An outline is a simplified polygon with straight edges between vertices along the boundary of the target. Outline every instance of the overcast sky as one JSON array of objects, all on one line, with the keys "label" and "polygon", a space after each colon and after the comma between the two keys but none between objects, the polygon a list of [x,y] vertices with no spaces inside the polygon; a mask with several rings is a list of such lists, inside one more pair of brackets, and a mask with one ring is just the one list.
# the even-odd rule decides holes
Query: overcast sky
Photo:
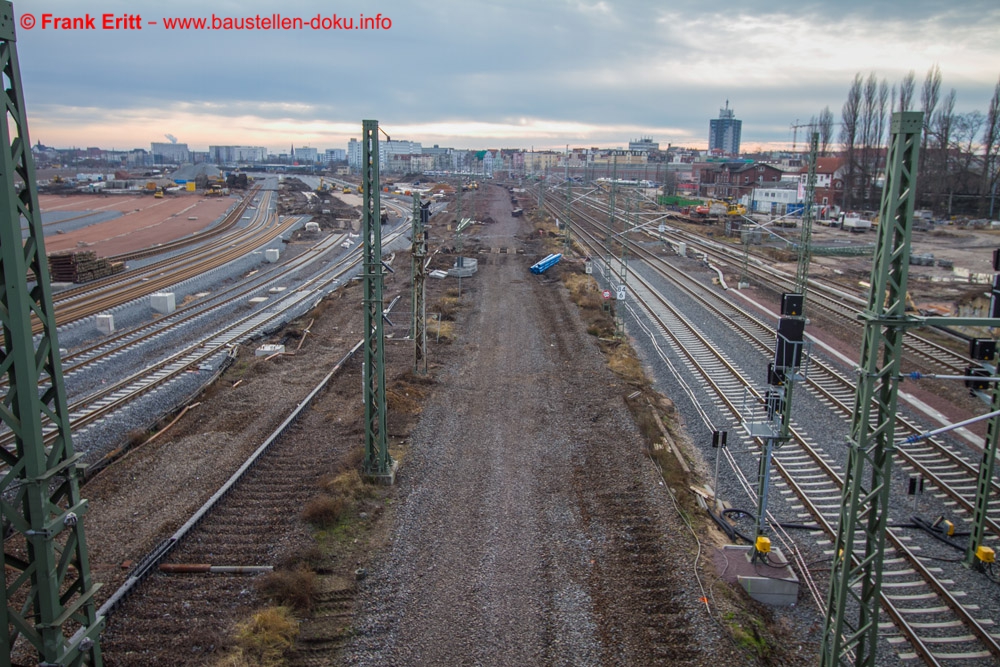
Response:
[{"label": "overcast sky", "polygon": [[[665,144],[706,147],[709,121],[728,100],[743,125],[743,149],[791,144],[793,122],[805,123],[828,105],[837,119],[853,74],[874,72],[892,84],[914,69],[918,90],[929,67],[939,64],[943,77],[942,94],[957,89],[956,112],[985,111],[1000,71],[1000,3],[996,0],[849,0],[784,3],[758,1],[641,0],[364,0],[247,0],[235,1],[16,0],[17,38],[32,141],[58,147],[146,148],[170,133],[196,151],[214,144],[251,144],[286,152],[290,144],[343,149],[365,118],[375,118],[392,137],[457,148],[620,146],[643,134]],[[302,30],[234,31],[165,30],[164,17],[212,17],[264,16],[357,18],[379,14],[392,20],[388,30],[346,31]],[[80,18],[89,12],[98,30],[60,31],[42,27],[43,14]],[[142,30],[100,30],[102,13],[140,14]],[[33,30],[23,27],[27,13],[35,18]]]}]

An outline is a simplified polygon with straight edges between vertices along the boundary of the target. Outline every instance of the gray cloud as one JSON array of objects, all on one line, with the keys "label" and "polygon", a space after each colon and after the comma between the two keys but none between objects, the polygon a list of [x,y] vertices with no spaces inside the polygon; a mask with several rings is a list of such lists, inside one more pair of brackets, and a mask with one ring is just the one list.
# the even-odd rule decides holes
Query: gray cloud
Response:
[{"label": "gray cloud", "polygon": [[[145,5],[120,0],[106,0],[98,11],[141,14],[145,20],[174,16],[326,15],[356,16],[380,11],[392,18],[392,29],[384,32],[226,32],[170,31],[149,27],[137,32],[61,32],[18,29],[18,41],[29,108],[38,107],[44,127],[55,121],[99,123],[102,116],[139,109],[146,115],[186,108],[189,113],[299,123],[355,123],[362,117],[376,117],[401,125],[472,121],[507,125],[520,118],[610,127],[678,128],[678,139],[704,141],[709,121],[728,97],[744,124],[744,139],[750,143],[789,140],[794,119],[804,122],[827,105],[838,114],[853,73],[875,71],[892,82],[912,68],[921,79],[929,62],[941,62],[945,88],[958,87],[959,110],[984,109],[1000,68],[1000,48],[981,36],[1000,28],[1000,9],[994,0],[943,3],[915,0],[902,9],[895,0],[796,3],[794,12],[779,11],[772,2],[714,2],[709,12],[696,0],[673,0],[667,3],[567,0],[561,2],[425,0],[413,2],[282,2],[176,2]],[[76,1],[15,2],[16,13],[80,15],[85,9]],[[994,67],[987,75],[975,69],[959,47]],[[291,137],[281,136],[272,145],[285,145]]]}]

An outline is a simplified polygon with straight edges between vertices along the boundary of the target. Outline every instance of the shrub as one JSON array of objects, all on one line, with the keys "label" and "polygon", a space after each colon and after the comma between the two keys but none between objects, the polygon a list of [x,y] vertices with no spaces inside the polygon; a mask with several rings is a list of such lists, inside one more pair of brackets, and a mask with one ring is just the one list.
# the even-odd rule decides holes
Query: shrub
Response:
[{"label": "shrub", "polygon": [[319,528],[329,528],[336,524],[344,514],[345,502],[343,498],[324,495],[310,500],[302,510],[302,519]]},{"label": "shrub", "polygon": [[283,656],[288,649],[292,647],[299,632],[298,624],[287,607],[273,607],[262,610],[237,628],[237,641],[245,660],[244,664],[266,667],[277,667],[284,664]]},{"label": "shrub", "polygon": [[263,577],[258,585],[261,594],[278,604],[300,610],[307,611],[311,609],[315,601],[317,582],[317,573],[303,567],[291,570],[281,570],[273,572]]}]

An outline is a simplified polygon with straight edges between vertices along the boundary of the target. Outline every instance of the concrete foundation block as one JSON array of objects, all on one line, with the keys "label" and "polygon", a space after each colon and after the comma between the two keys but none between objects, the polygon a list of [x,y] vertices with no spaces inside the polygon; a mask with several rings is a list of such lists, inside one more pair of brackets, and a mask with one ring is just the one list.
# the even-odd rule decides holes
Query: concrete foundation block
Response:
[{"label": "concrete foundation block", "polygon": [[730,581],[733,577],[752,598],[762,603],[777,606],[792,606],[798,601],[799,580],[783,555],[779,548],[772,548],[769,554],[767,563],[753,563],[752,558],[754,551],[753,547],[745,546],[727,545],[721,550],[729,567],[725,578]]},{"label": "concrete foundation block", "polygon": [[176,307],[175,302],[175,293],[155,293],[150,295],[150,307],[156,312],[162,314],[168,314],[174,312]]},{"label": "concrete foundation block", "polygon": [[96,322],[99,332],[105,335],[109,335],[115,331],[114,322],[114,316],[110,314],[98,314],[96,317]]}]

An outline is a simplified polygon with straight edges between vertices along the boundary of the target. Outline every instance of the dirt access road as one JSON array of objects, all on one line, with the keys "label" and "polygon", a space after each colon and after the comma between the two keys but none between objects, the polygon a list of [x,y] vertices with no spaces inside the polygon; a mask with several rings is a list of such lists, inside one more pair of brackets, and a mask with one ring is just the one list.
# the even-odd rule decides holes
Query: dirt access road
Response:
[{"label": "dirt access road", "polygon": [[[470,308],[413,437],[398,480],[402,502],[396,511],[391,547],[374,562],[360,592],[362,611],[343,662],[355,665],[694,665],[741,664],[743,659],[706,612],[692,574],[690,541],[651,462],[623,398],[626,389],[610,370],[558,281],[528,272],[539,249],[529,240],[526,255],[481,255],[478,275],[466,281],[476,293],[462,297]],[[487,247],[520,247],[532,232],[528,220],[511,218],[506,190],[488,187],[488,213],[498,222],[481,229],[480,242]]]}]

